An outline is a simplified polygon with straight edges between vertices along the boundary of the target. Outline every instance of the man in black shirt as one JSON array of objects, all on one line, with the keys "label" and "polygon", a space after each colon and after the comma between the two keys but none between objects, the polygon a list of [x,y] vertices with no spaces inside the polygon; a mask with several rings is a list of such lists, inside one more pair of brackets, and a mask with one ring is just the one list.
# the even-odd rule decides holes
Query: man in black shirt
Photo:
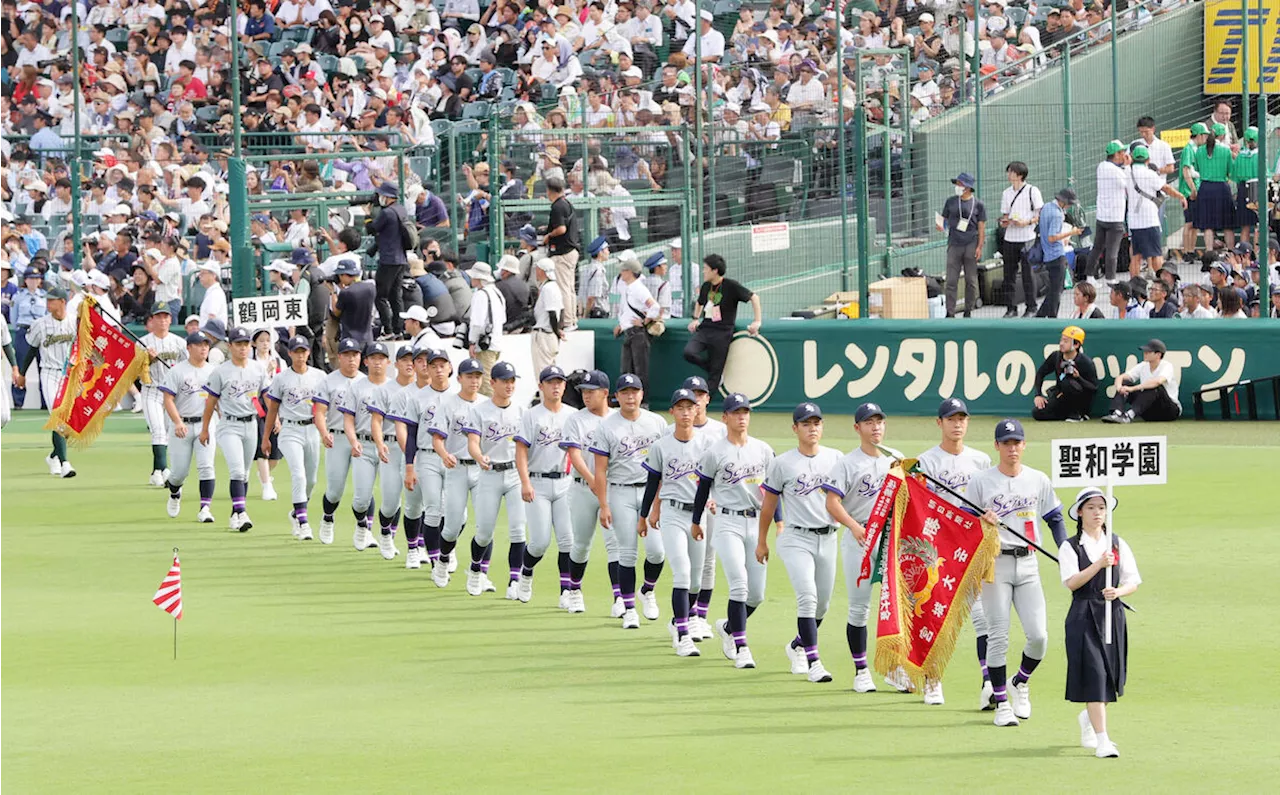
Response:
[{"label": "man in black shirt", "polygon": [[335,273],[339,286],[337,294],[332,297],[331,312],[338,322],[338,339],[353,338],[363,345],[373,341],[372,316],[377,294],[374,284],[359,280],[360,268],[354,257],[339,262],[335,269]]},{"label": "man in black shirt", "polygon": [[577,325],[576,277],[580,245],[580,228],[574,207],[565,197],[565,181],[559,177],[552,177],[546,180],[547,196],[551,203],[550,211],[544,243],[547,247],[550,258],[555,264],[556,285],[561,291],[564,304],[562,323],[565,331],[573,331]]},{"label": "man in black shirt", "polygon": [[1149,319],[1168,319],[1177,317],[1177,309],[1169,298],[1169,290],[1167,285],[1163,280],[1157,279],[1150,284],[1149,295],[1154,307],[1149,311]]},{"label": "man in black shirt", "polygon": [[[1059,343],[1059,349],[1048,357],[1036,372],[1032,418],[1042,421],[1066,420],[1072,423],[1086,420],[1098,386],[1096,368],[1091,359],[1083,353],[1085,331],[1077,326],[1069,326],[1063,330]],[[1047,397],[1041,394],[1044,381],[1049,374],[1055,374],[1056,383]]]},{"label": "man in black shirt", "polygon": [[257,62],[257,73],[249,79],[247,96],[244,100],[246,104],[264,105],[269,92],[282,92],[285,86],[285,82],[281,75],[275,72],[272,62],[265,58],[260,58]]},{"label": "man in black shirt", "polygon": [[378,261],[376,276],[376,294],[384,338],[391,338],[403,332],[403,322],[399,315],[403,310],[403,293],[401,286],[407,268],[406,241],[402,234],[402,226],[411,226],[413,222],[409,219],[405,210],[398,200],[398,188],[390,182],[384,182],[376,188],[378,207],[370,225],[375,239]]},{"label": "man in black shirt", "polygon": [[734,331],[738,304],[750,301],[754,316],[747,329],[749,334],[756,335],[761,325],[761,303],[759,297],[735,280],[725,278],[726,262],[719,254],[709,254],[704,261],[704,281],[700,288],[697,301],[693,308],[693,320],[688,327],[693,336],[684,349],[684,360],[707,371],[710,391],[715,394],[720,384]]}]

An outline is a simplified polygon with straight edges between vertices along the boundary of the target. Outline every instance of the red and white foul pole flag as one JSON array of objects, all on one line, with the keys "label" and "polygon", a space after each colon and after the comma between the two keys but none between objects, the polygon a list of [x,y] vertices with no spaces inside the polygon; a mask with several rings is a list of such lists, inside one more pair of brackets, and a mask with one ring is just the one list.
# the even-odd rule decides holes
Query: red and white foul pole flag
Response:
[{"label": "red and white foul pole flag", "polygon": [[173,616],[175,620],[181,619],[182,613],[181,575],[179,558],[175,551],[172,565],[153,598],[153,602],[163,610]]}]

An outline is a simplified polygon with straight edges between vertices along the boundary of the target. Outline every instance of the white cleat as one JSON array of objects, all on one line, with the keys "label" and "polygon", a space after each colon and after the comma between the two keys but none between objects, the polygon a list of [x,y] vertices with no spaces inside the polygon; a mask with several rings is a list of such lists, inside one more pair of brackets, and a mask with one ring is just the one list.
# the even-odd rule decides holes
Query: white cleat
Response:
[{"label": "white cleat", "polygon": [[167,515],[171,518],[176,518],[179,516],[181,509],[181,505],[180,492],[179,495],[175,495],[171,494],[167,499],[166,510]]},{"label": "white cleat", "polygon": [[45,462],[49,469],[51,476],[60,477],[62,472],[62,466],[60,461],[52,454],[46,457]]},{"label": "white cleat", "polygon": [[630,608],[625,610],[622,616],[622,629],[638,629],[640,625],[639,620],[639,616],[634,608]]},{"label": "white cleat", "polygon": [[313,534],[312,529],[307,521],[299,524],[298,539],[302,541],[309,541],[313,540]]},{"label": "white cleat", "polygon": [[720,638],[722,653],[727,659],[732,661],[736,659],[737,649],[736,644],[731,632],[728,630],[727,619],[720,619],[715,622],[715,632]]},{"label": "white cleat", "polygon": [[675,649],[677,656],[684,657],[696,657],[700,656],[700,652],[692,638],[687,634],[679,639]]},{"label": "white cleat", "polygon": [[869,668],[861,668],[856,671],[853,687],[854,692],[861,693],[875,692],[877,688],[875,684]]},{"label": "white cleat", "polygon": [[201,523],[213,523],[215,520],[210,507],[206,505],[202,505],[199,510],[197,516],[197,521]]},{"label": "white cleat", "polygon": [[711,624],[703,617],[690,617],[689,633],[692,638],[697,642],[710,639],[714,637],[714,633]]},{"label": "white cleat", "polygon": [[984,680],[980,695],[980,710],[985,711],[995,710],[994,690],[989,680]]},{"label": "white cleat", "polygon": [[433,583],[439,588],[447,587],[450,581],[450,577],[448,570],[447,564],[443,559],[435,561],[432,565],[431,575]]},{"label": "white cleat", "polygon": [[1004,727],[1015,726],[1019,726],[1019,721],[1014,712],[1012,707],[1008,701],[997,702],[993,723],[995,726]]},{"label": "white cleat", "polygon": [[300,532],[300,524],[295,516],[291,514],[290,516],[291,526],[291,532],[295,540],[299,540]]},{"label": "white cleat", "polygon": [[262,484],[262,499],[265,501],[276,501],[278,496],[274,488],[272,479]]},{"label": "white cleat", "polygon": [[561,591],[559,596],[558,609],[568,611],[570,608],[572,598],[569,591]]},{"label": "white cleat", "polygon": [[[671,640],[672,647],[678,651],[680,644],[680,638],[677,627],[675,626],[674,619],[667,624],[667,626]],[[685,637],[688,637],[687,633]]]},{"label": "white cleat", "polygon": [[807,678],[812,683],[827,683],[832,681],[832,677],[822,664],[820,660],[815,660],[809,667],[807,673]]},{"label": "white cleat", "polygon": [[1025,682],[1009,688],[1009,698],[1015,716],[1021,720],[1025,720],[1031,717],[1032,709],[1029,694],[1029,683]]},{"label": "white cleat", "polygon": [[229,529],[235,531],[239,531],[242,523],[241,514],[238,512],[232,512],[229,518]]},{"label": "white cleat", "polygon": [[515,601],[519,600],[519,587],[517,581],[510,581],[507,587],[504,598],[511,601]]},{"label": "white cleat", "polygon": [[415,547],[412,547],[407,550],[405,558],[405,568],[415,570],[421,568],[422,559],[419,554],[419,550]]},{"label": "white cleat", "polygon": [[1097,749],[1099,744],[1097,735],[1091,724],[1087,710],[1082,710],[1078,716],[1078,722],[1080,729],[1080,743],[1082,747],[1090,749]]},{"label": "white cleat", "polygon": [[164,485],[164,476],[161,470],[153,470],[150,475],[149,480],[149,485],[152,487],[160,487]]},{"label": "white cleat", "polygon": [[481,572],[468,571],[466,587],[466,592],[472,596],[480,596],[483,591],[483,585],[481,580],[482,576]]},{"label": "white cleat", "polygon": [[447,570],[450,575],[456,572],[458,567],[458,561],[456,551],[448,553]]},{"label": "white cleat", "polygon": [[398,554],[398,548],[395,546],[393,533],[379,535],[378,544],[381,555],[385,560],[393,560]]},{"label": "white cleat", "polygon": [[171,473],[170,469],[166,468],[162,471],[161,486],[168,482]]},{"label": "white cleat", "polygon": [[63,461],[60,468],[60,476],[63,478],[72,478],[76,476],[76,471],[69,461]]},{"label": "white cleat", "polygon": [[487,575],[487,573],[481,572],[481,585],[483,592],[487,592],[496,593],[496,586]]},{"label": "white cleat", "polygon": [[531,575],[527,576],[522,573],[517,582],[516,597],[523,603],[527,603],[531,601],[533,594],[533,579]]},{"label": "white cleat", "polygon": [[1100,743],[1095,751],[1095,758],[1118,758],[1120,754],[1116,745],[1108,740],[1106,743]]},{"label": "white cleat", "polygon": [[902,667],[898,667],[888,673],[884,678],[885,683],[891,686],[899,693],[909,693],[914,692],[915,687]]},{"label": "white cleat", "polygon": [[924,703],[927,705],[942,705],[945,703],[942,686],[940,681],[926,681],[924,691]]},{"label": "white cleat", "polygon": [[617,596],[613,602],[611,609],[611,618],[621,618],[626,609],[625,604],[621,597]]},{"label": "white cleat", "polygon": [[586,613],[584,597],[580,589],[572,591],[568,593],[570,597],[568,611],[570,613]]},{"label": "white cleat", "polygon": [[803,648],[793,647],[789,641],[784,648],[790,663],[790,672],[794,675],[807,675],[808,671],[808,667],[807,658]]},{"label": "white cleat", "polygon": [[243,511],[239,513],[240,520],[239,529],[241,533],[246,532],[253,527],[253,523],[247,513]]},{"label": "white cleat", "polygon": [[738,648],[734,659],[735,668],[740,669],[754,669],[756,666],[752,654],[747,646]]},{"label": "white cleat", "polygon": [[334,539],[334,531],[335,529],[334,522],[322,519],[319,532],[319,539],[322,544],[329,545],[333,543]]},{"label": "white cleat", "polygon": [[655,592],[651,591],[649,592],[640,594],[642,613],[647,620],[657,620],[660,615]]}]

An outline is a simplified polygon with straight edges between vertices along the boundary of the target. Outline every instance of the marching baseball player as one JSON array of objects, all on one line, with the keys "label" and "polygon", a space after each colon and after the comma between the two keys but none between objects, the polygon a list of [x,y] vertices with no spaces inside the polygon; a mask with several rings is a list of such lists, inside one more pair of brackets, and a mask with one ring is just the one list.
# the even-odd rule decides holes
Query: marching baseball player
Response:
[{"label": "marching baseball player", "polygon": [[405,464],[404,483],[404,512],[407,547],[406,568],[417,569],[425,562],[431,570],[436,587],[446,587],[449,580],[447,562],[441,560],[441,541],[444,519],[444,487],[446,470],[443,459],[434,449],[435,438],[428,429],[442,400],[451,393],[450,376],[452,369],[447,353],[441,349],[421,348],[412,351],[415,384],[395,394],[387,417],[395,420],[397,440],[402,438]]},{"label": "marching baseball player", "polygon": [[570,602],[568,561],[572,538],[566,451],[561,446],[565,422],[572,412],[563,406],[562,399],[567,382],[564,372],[556,365],[542,368],[539,377],[540,403],[524,412],[519,430],[515,436],[516,469],[521,483],[521,497],[527,505],[528,535],[517,590],[518,600],[528,603],[532,597],[533,570],[549,548],[553,530],[557,546],[560,583],[560,608],[572,612],[582,612],[575,599]]},{"label": "marching baseball player", "polygon": [[818,629],[828,607],[835,580],[837,557],[836,527],[826,509],[826,494],[822,488],[842,457],[838,450],[820,445],[823,432],[822,411],[816,403],[804,402],[793,409],[793,428],[799,446],[774,458],[769,464],[763,485],[764,493],[758,519],[758,540],[755,556],[759,563],[766,564],[769,556],[768,529],[780,504],[787,530],[778,536],[778,548],[797,598],[797,637],[788,643],[786,650],[793,674],[806,674],[810,682],[829,682],[833,679],[821,662],[818,651]]},{"label": "marching baseball player", "polygon": [[[637,553],[639,538],[636,532],[646,480],[643,465],[651,445],[666,434],[666,423],[660,416],[640,407],[644,396],[641,379],[627,372],[618,378],[616,394],[620,409],[601,422],[596,432],[596,440],[588,449],[595,457],[593,489],[598,501],[600,525],[616,532],[619,548],[619,580],[624,607],[622,629],[638,629],[639,621],[635,608],[635,592]],[[660,533],[645,536],[645,552],[644,585],[640,594],[645,618],[654,621],[660,616],[653,589],[662,571],[665,556]]]},{"label": "marching baseball player", "polygon": [[[478,359],[468,358],[459,363],[457,380],[460,390],[440,398],[433,417],[428,423],[427,431],[431,437],[433,449],[440,458],[445,469],[444,486],[444,525],[441,536],[441,558],[433,567],[433,581],[440,585],[437,573],[441,565],[446,566],[443,575],[444,583],[456,568],[455,548],[467,518],[467,504],[469,495],[478,512],[479,498],[479,466],[469,451],[469,439],[464,429],[472,410],[480,401],[479,392],[483,376],[483,366]],[[487,572],[493,544],[491,540],[481,556],[480,579],[481,592],[493,592],[497,589],[488,577]]]},{"label": "marching baseball player", "polygon": [[[279,498],[274,486],[272,474],[283,456],[279,443],[278,434],[281,428],[265,423],[267,409],[260,398],[254,412],[257,414],[258,440],[267,439],[273,444],[265,449],[260,445],[255,448],[254,463],[262,491],[261,496],[264,501],[275,501]],[[277,335],[273,329],[264,328],[251,331],[251,358],[260,362],[263,366],[268,385],[284,368],[275,346]]]},{"label": "marching baseball player", "polygon": [[[265,393],[267,408],[264,428],[272,428],[279,424],[278,446],[290,471],[292,509],[290,513],[293,535],[298,540],[310,541],[313,537],[308,517],[309,500],[317,482],[320,459],[320,435],[315,426],[313,399],[325,377],[323,372],[309,365],[311,346],[307,338],[295,335],[288,343],[290,366],[275,376]],[[265,434],[260,443],[264,455],[271,456],[273,444],[269,434]]]},{"label": "marching baseball player", "polygon": [[[696,395],[688,389],[678,389],[672,395],[670,407],[675,423],[673,431],[664,435],[651,445],[642,466],[648,473],[636,528],[638,537],[645,538],[651,530],[660,532],[671,563],[673,617],[668,627],[676,654],[682,657],[701,656],[689,632],[690,588],[692,572],[701,576],[701,566],[706,544],[702,529],[692,522],[697,485],[696,469],[703,453],[711,443],[711,437],[699,434],[693,426],[698,412]],[[657,496],[663,501],[655,508],[654,501]]]},{"label": "marching baseball player", "polygon": [[[854,692],[866,693],[877,690],[867,664],[868,635],[867,626],[872,586],[870,578],[857,585],[864,557],[869,554],[875,555],[871,566],[878,565],[878,552],[867,549],[865,525],[892,461],[903,457],[899,452],[890,450],[891,457],[882,453],[880,447],[886,429],[886,416],[877,404],[869,402],[860,405],[855,411],[854,429],[859,438],[859,446],[842,458],[822,488],[827,491],[827,508],[829,515],[850,531],[841,535],[840,545],[844,564],[848,601],[847,641],[855,666]],[[901,692],[907,692],[911,686],[903,671],[894,671],[885,680]]]},{"label": "marching baseball player", "polygon": [[230,495],[232,500],[231,529],[246,533],[253,525],[246,511],[248,469],[252,462],[254,450],[258,447],[256,415],[253,402],[258,393],[268,386],[266,373],[261,362],[249,359],[251,340],[249,331],[243,327],[234,327],[228,331],[229,359],[214,369],[204,387],[207,397],[202,419],[202,428],[199,439],[201,444],[207,445],[213,433],[211,429],[215,412],[219,414],[216,430],[217,446],[228,466]]},{"label": "marching baseball player", "polygon": [[[351,385],[366,378],[359,370],[362,346],[353,338],[343,338],[338,345],[338,369],[327,374],[312,399],[315,407],[315,423],[319,431],[322,445],[326,448],[325,459],[326,486],[322,500],[322,517],[319,538],[322,544],[332,544],[334,536],[334,517],[344,491],[352,461],[352,449],[344,431],[343,415],[338,409]],[[377,543],[367,533],[361,534],[358,525],[353,540],[364,540],[366,545],[357,547],[362,550]]]},{"label": "marching baseball player", "polygon": [[150,432],[153,463],[149,482],[151,486],[158,487],[164,486],[169,473],[168,459],[169,419],[166,415],[164,395],[160,387],[166,382],[168,369],[188,356],[187,346],[182,338],[169,332],[173,318],[166,303],[156,302],[146,324],[149,333],[140,339],[151,359],[149,367],[150,384],[141,385],[141,396],[142,412]]},{"label": "marching baseball player", "polygon": [[[585,603],[581,588],[599,515],[599,504],[594,492],[595,472],[595,456],[587,451],[595,444],[598,425],[614,412],[608,405],[609,377],[599,369],[588,372],[577,387],[585,407],[570,415],[565,424],[561,446],[568,453],[573,481],[569,494],[572,528],[572,546],[570,552],[570,600],[576,612],[585,612]],[[625,611],[619,583],[619,554],[616,535],[611,528],[603,528],[602,532],[606,550],[608,571],[613,593],[611,617],[620,619]]]},{"label": "marching baseball player", "polygon": [[198,442],[196,428],[201,425],[206,398],[204,387],[215,367],[207,362],[211,341],[199,331],[186,337],[187,359],[166,370],[159,388],[163,397],[163,407],[173,427],[168,444],[168,458],[171,465],[165,483],[169,491],[167,513],[172,519],[180,515],[182,486],[189,473],[192,460],[196,463],[200,500],[197,521],[208,524],[214,521],[211,506],[215,491],[215,445]]},{"label": "marching baseball player", "polygon": [[[715,586],[715,569],[716,555],[714,537],[715,516],[708,512],[702,525],[706,538],[705,555],[701,573],[694,572],[694,583],[700,587],[696,590],[689,625],[690,634],[696,642],[713,637],[712,629],[706,618]],[[700,434],[709,435],[713,442],[726,438],[725,423],[707,416],[707,410],[711,397],[706,379],[700,376],[690,376],[684,380],[681,388],[693,391],[698,401],[697,415],[694,425]]]},{"label": "marching baseball player", "polygon": [[[383,342],[373,342],[368,345],[364,353],[368,376],[351,384],[337,405],[338,410],[343,414],[344,432],[351,449],[353,490],[352,509],[356,520],[353,543],[357,550],[363,550],[377,543],[384,559],[392,560],[398,552],[394,544],[393,530],[384,519],[380,536],[376,539],[372,538],[371,517],[375,509],[373,498],[374,485],[378,475],[379,459],[378,446],[386,447],[386,440],[381,437],[375,439],[371,433],[371,414],[367,406],[373,392],[388,383],[387,370],[390,361],[388,348]],[[403,476],[396,474],[397,485]]]},{"label": "marching baseball player", "polygon": [[[28,351],[20,368],[19,388],[25,388],[25,374],[38,355],[40,360],[39,374],[41,391],[46,405],[52,410],[66,374],[71,348],[77,334],[77,319],[67,313],[67,292],[56,285],[48,290],[45,297],[48,313],[34,321],[27,329]],[[51,475],[66,478],[75,477],[76,472],[67,458],[66,438],[56,430],[52,432],[52,452],[45,460]]]},{"label": "marching baseball player", "polygon": [[[391,406],[400,404],[402,394],[411,390],[416,392],[412,361],[413,349],[403,344],[395,353],[394,374],[389,374],[382,384],[371,390],[365,402],[365,408],[369,415],[370,435],[376,448],[379,484],[379,521],[383,539],[382,549],[390,548],[394,555],[395,547],[393,541],[400,515],[402,495],[405,477],[405,462],[394,417],[387,419]],[[406,560],[418,557],[417,541],[411,548],[408,543],[406,522]],[[385,541],[387,536],[393,540],[389,545]]]},{"label": "marching baseball player", "polygon": [[[1017,726],[1019,720],[1030,718],[1029,679],[1047,651],[1046,609],[1037,560],[1027,542],[1012,534],[1002,523],[1006,523],[1031,541],[1040,542],[1036,524],[1042,519],[1060,545],[1066,537],[1061,505],[1047,475],[1021,464],[1026,445],[1023,427],[1017,419],[1004,419],[997,423],[995,430],[995,446],[999,454],[999,464],[971,477],[966,490],[966,498],[986,511],[983,519],[998,525],[1001,550],[995,564],[994,582],[983,584],[982,600],[988,631],[988,669],[996,703],[994,722],[995,726]],[[1009,642],[1010,606],[1016,609],[1026,637],[1020,668],[1012,679],[1012,693],[1006,696],[1006,660]]]},{"label": "marching baseball player", "polygon": [[[919,455],[918,460],[919,469],[959,493],[964,494],[968,484],[974,475],[991,467],[991,459],[987,454],[964,444],[969,418],[966,404],[958,398],[948,398],[939,405],[937,423],[942,435],[940,443]],[[975,599],[971,607],[971,616],[977,640],[977,654],[982,676],[980,707],[984,710],[995,709],[995,704],[987,664],[988,639],[986,619],[981,598]],[[925,680],[924,703],[932,705],[944,704],[942,683]],[[929,483],[930,490],[939,491],[937,487]]]},{"label": "marching baseball player", "polygon": [[490,399],[473,404],[464,423],[470,457],[477,462],[480,469],[475,497],[476,531],[471,546],[471,564],[466,587],[469,595],[478,596],[484,591],[481,564],[485,550],[493,541],[500,505],[506,505],[510,542],[508,557],[509,577],[505,599],[518,600],[518,583],[524,558],[526,522],[524,504],[520,494],[520,480],[515,470],[515,435],[520,427],[523,409],[512,401],[517,374],[514,366],[507,362],[496,362],[490,372],[493,394]]},{"label": "marching baseball player", "polygon": [[712,442],[702,456],[697,469],[698,483],[692,518],[696,529],[708,502],[713,501],[718,511],[716,532],[711,538],[711,545],[718,548],[718,555],[729,589],[727,618],[718,620],[715,626],[725,656],[739,668],[754,668],[755,664],[747,643],[746,632],[747,619],[765,599],[767,567],[755,559],[756,534],[754,523],[761,509],[761,487],[775,452],[768,444],[748,435],[751,412],[750,401],[744,394],[733,393],[724,400],[725,438]]}]

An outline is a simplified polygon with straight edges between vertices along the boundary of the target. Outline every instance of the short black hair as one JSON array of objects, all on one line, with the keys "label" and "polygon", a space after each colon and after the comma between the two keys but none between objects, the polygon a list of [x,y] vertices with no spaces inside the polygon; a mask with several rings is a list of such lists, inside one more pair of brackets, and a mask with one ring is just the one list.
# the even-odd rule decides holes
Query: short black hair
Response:
[{"label": "short black hair", "polygon": [[1006,166],[1006,171],[1015,173],[1024,180],[1029,176],[1029,169],[1025,163],[1020,161],[1012,161]]},{"label": "short black hair", "polygon": [[717,254],[712,253],[707,255],[704,259],[704,265],[712,269],[721,276],[724,276],[726,272],[726,263],[723,257]]},{"label": "short black hair", "polygon": [[338,233],[338,240],[344,244],[349,251],[353,251],[359,248],[362,240],[361,232],[356,227],[346,227]]},{"label": "short black hair", "polygon": [[1156,122],[1152,116],[1143,116],[1138,119],[1136,127],[1140,129],[1145,128],[1156,128]]}]

